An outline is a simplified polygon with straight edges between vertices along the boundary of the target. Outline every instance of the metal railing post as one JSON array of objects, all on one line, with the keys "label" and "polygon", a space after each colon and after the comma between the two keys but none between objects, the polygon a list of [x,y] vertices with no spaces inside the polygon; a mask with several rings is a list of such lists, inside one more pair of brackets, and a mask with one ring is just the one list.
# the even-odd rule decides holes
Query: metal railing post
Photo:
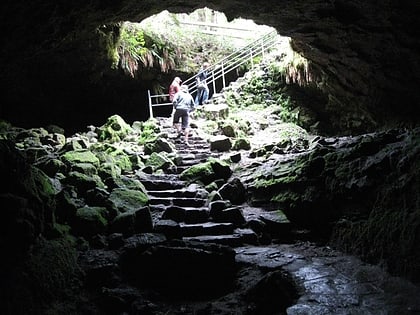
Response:
[{"label": "metal railing post", "polygon": [[224,64],[222,61],[221,68],[222,76],[223,88],[227,87],[226,86],[225,75],[224,68]]},{"label": "metal railing post", "polygon": [[264,43],[265,43],[264,40],[261,44],[261,49],[262,59],[266,58],[265,57],[265,56]]},{"label": "metal railing post", "polygon": [[213,94],[216,93],[216,79],[215,81],[214,77],[215,79],[214,70],[212,70],[212,75],[211,73],[213,88]]},{"label": "metal railing post", "polygon": [[148,94],[149,110],[149,118],[152,119],[153,117],[152,101],[150,90],[148,90]]}]

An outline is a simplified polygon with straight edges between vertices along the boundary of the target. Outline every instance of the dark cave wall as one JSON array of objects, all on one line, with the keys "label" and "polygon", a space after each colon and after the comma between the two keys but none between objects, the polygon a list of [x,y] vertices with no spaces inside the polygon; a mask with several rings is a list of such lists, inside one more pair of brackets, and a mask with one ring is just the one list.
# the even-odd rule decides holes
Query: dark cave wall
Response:
[{"label": "dark cave wall", "polygon": [[106,49],[116,40],[117,28],[108,27],[124,20],[137,21],[166,9],[172,12],[189,12],[204,6],[223,12],[231,19],[238,17],[249,18],[258,23],[274,26],[280,34],[292,37],[295,49],[310,60],[316,83],[328,99],[325,108],[319,109],[321,116],[329,118],[330,128],[337,133],[358,133],[397,124],[410,126],[418,123],[418,116],[414,114],[420,102],[418,88],[420,81],[419,51],[420,47],[420,28],[416,18],[420,5],[415,1],[325,1],[262,1],[252,4],[248,1],[232,1],[228,2],[210,1],[200,4],[193,1],[163,1],[159,2],[126,0],[114,2],[78,1],[69,3],[62,1],[7,2],[2,4],[1,25],[5,36],[0,57],[1,61],[0,83],[3,87],[0,115],[4,119],[26,126],[53,123],[75,129],[91,124],[100,123],[111,114],[119,113],[128,121],[148,118],[147,99],[141,94],[149,88],[142,80],[134,80],[111,68]]}]

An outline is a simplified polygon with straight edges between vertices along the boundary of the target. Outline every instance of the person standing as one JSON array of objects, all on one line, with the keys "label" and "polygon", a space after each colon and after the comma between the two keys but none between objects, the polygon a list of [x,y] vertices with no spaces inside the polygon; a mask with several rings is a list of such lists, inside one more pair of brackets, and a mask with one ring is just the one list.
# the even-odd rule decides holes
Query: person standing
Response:
[{"label": "person standing", "polygon": [[[189,122],[190,114],[195,108],[195,103],[193,98],[188,91],[188,85],[181,85],[180,90],[174,97],[173,102],[173,106],[175,110],[173,117],[173,125],[177,130],[180,136],[182,129],[184,132],[184,139],[187,146],[190,146],[189,141]],[[181,123],[179,122],[181,118]]]},{"label": "person standing", "polygon": [[170,86],[169,85],[169,90],[168,95],[169,93],[169,98],[170,102],[173,102],[174,97],[176,93],[178,93],[180,89],[180,85],[182,82],[182,81],[179,77],[175,77],[172,82]]},{"label": "person standing", "polygon": [[201,105],[205,103],[208,99],[209,93],[209,89],[207,85],[208,71],[209,64],[208,62],[204,62],[198,73],[196,77],[197,85],[197,92],[195,100],[195,104],[197,105]]}]

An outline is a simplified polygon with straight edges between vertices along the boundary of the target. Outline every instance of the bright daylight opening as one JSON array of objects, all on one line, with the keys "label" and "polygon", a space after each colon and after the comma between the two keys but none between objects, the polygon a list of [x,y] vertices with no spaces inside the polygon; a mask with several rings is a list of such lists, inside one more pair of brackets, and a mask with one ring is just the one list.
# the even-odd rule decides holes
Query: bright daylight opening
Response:
[{"label": "bright daylight opening", "polygon": [[[204,7],[189,14],[176,14],[165,11],[144,20],[140,23],[124,22],[121,29],[120,40],[117,47],[117,52],[114,56],[114,67],[121,67],[124,72],[133,78],[137,77],[142,80],[150,78],[152,72],[159,72],[176,76],[183,76],[184,82],[197,71],[204,62],[209,62],[213,76],[210,93],[219,93],[229,82],[238,78],[259,63],[269,57],[275,60],[282,72],[286,81],[295,82],[302,84],[311,80],[309,74],[307,61],[291,48],[289,37],[280,36],[274,28],[264,25],[258,25],[251,20],[239,18],[229,22],[224,14]],[[157,96],[164,96],[167,92],[167,83],[155,79],[150,94]],[[193,84],[192,78],[186,83]],[[161,97],[157,102],[165,101]],[[191,86],[193,94],[195,87]]]},{"label": "bright daylight opening", "polygon": [[[120,69],[129,77],[142,83],[146,90],[144,111],[149,118],[171,117],[173,108],[173,101],[169,88],[174,78],[179,78],[184,86],[187,86],[197,108],[194,114],[197,125],[201,120],[204,125],[199,126],[198,131],[207,130],[207,135],[216,133],[214,122],[228,118],[239,121],[248,121],[248,125],[260,124],[269,126],[268,131],[292,130],[286,134],[294,133],[298,125],[304,128],[314,125],[316,120],[305,108],[303,101],[309,101],[303,90],[310,86],[314,86],[309,63],[305,58],[293,50],[291,38],[282,36],[272,27],[265,25],[258,25],[254,21],[240,18],[228,21],[225,14],[203,7],[191,13],[176,14],[165,11],[137,23],[127,21],[121,24],[120,34],[113,60],[114,67]],[[202,90],[198,83],[197,76],[206,62],[207,64],[206,90]],[[271,136],[264,135],[258,139],[246,133],[250,138],[251,145],[260,145],[272,140]]]}]

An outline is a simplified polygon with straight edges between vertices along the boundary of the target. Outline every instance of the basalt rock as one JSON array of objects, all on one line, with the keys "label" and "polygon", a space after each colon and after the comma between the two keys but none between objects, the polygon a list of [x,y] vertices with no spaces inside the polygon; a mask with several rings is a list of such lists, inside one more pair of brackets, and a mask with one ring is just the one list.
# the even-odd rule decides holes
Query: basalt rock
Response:
[{"label": "basalt rock", "polygon": [[[0,58],[3,68],[0,79],[4,88],[1,117],[22,125],[48,125],[53,121],[68,130],[91,124],[96,124],[117,111],[123,116],[136,120],[148,117],[147,96],[148,83],[130,79],[113,69],[108,54],[117,41],[120,21],[139,21],[163,10],[174,12],[190,12],[202,6],[193,1],[160,1],[146,5],[133,0],[127,0],[116,4],[88,1],[81,3],[59,3],[48,1],[39,6],[37,2],[11,1],[3,2],[1,24],[5,32],[4,46]],[[328,101],[319,108],[311,108],[323,116],[332,133],[361,132],[396,123],[410,124],[418,122],[418,115],[414,115],[420,100],[418,89],[420,80],[418,59],[420,39],[418,18],[420,7],[417,1],[371,1],[353,0],[348,3],[341,1],[265,1],[253,2],[237,0],[228,2],[206,1],[206,7],[225,13],[228,19],[239,17],[251,19],[257,23],[273,26],[282,35],[291,36],[294,49],[310,61],[311,77]]]}]

